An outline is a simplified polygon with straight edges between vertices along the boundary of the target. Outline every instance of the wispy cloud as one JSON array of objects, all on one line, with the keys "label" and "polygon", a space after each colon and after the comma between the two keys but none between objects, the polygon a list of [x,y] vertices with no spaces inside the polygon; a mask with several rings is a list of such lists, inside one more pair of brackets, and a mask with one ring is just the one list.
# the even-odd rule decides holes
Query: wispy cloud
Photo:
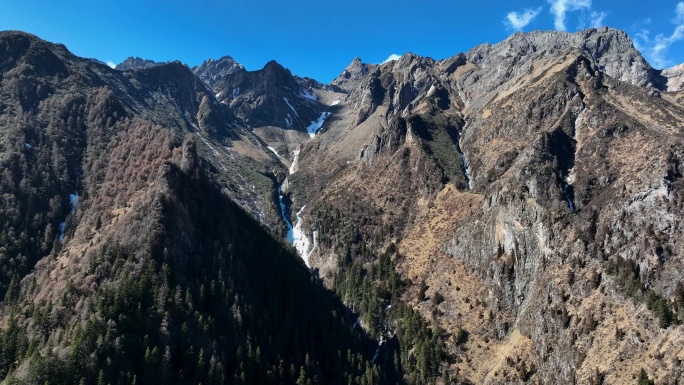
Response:
[{"label": "wispy cloud", "polygon": [[590,16],[591,18],[590,26],[597,29],[603,27],[604,25],[604,19],[606,18],[607,14],[606,12],[592,12]]},{"label": "wispy cloud", "polygon": [[676,6],[675,13],[675,17],[672,21],[675,26],[673,32],[669,35],[660,34],[652,38],[648,29],[642,28],[639,32],[635,34],[635,44],[637,48],[641,50],[653,66],[660,69],[669,67],[674,64],[671,60],[667,59],[667,52],[671,45],[677,42],[684,40],[684,2],[679,2]]},{"label": "wispy cloud", "polygon": [[637,31],[633,33],[634,39],[634,43],[636,48],[641,51],[645,50],[645,47],[641,44],[650,40],[650,30],[647,29],[648,25],[650,25],[652,21],[651,17],[643,20],[632,25],[631,30]]},{"label": "wispy cloud", "polygon": [[565,22],[567,13],[582,10],[589,10],[592,4],[592,0],[548,0],[549,4],[551,4],[550,11],[554,16],[554,25],[556,30],[563,31],[567,30]]},{"label": "wispy cloud", "polygon": [[109,60],[106,63],[109,67],[114,68],[116,67],[116,65],[113,61]]},{"label": "wispy cloud", "polygon": [[388,55],[390,56],[381,63],[382,64],[383,64],[387,63],[391,61],[394,61],[400,58],[402,56],[397,54],[392,53],[394,54]]},{"label": "wispy cloud", "polygon": [[534,20],[539,14],[542,8],[540,7],[536,9],[526,9],[521,13],[513,11],[508,13],[504,22],[509,28],[516,31],[520,31]]}]

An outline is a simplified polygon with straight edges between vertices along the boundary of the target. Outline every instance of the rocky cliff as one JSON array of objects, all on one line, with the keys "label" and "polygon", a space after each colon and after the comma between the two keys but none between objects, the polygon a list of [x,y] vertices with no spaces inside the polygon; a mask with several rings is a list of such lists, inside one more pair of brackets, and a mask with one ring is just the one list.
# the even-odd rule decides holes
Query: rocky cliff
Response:
[{"label": "rocky cliff", "polygon": [[[331,287],[345,287],[351,268],[372,269],[377,257],[389,251],[397,268],[412,284],[404,295],[434,327],[445,330],[444,342],[456,360],[447,369],[463,381],[478,383],[631,383],[643,365],[655,380],[670,384],[681,380],[681,278],[675,272],[681,270],[681,158],[683,117],[680,94],[663,92],[667,87],[623,32],[605,28],[574,33],[542,32],[514,35],[500,44],[479,46],[468,52],[440,62],[410,54],[365,72],[357,61],[335,81],[350,89],[325,133],[301,149],[298,172],[290,177],[295,205],[303,206],[304,231],[316,242],[308,257]],[[341,225],[333,229],[325,222],[341,216]],[[359,264],[340,264],[340,255]],[[460,336],[465,329],[469,332],[466,344]]]},{"label": "rocky cliff", "polygon": [[145,59],[138,57],[129,57],[120,63],[115,66],[115,69],[124,71],[127,70],[136,70],[154,67],[160,65],[167,63],[159,63],[151,60]]}]

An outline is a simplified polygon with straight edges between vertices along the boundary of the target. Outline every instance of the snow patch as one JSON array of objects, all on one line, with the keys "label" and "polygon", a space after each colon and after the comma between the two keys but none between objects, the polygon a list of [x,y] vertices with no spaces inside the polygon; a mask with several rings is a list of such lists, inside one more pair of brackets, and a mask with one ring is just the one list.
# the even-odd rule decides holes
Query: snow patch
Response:
[{"label": "snow patch", "polygon": [[301,150],[294,150],[293,153],[294,155],[292,163],[289,169],[289,174],[293,174],[295,173],[299,155],[300,151]]},{"label": "snow patch", "polygon": [[287,127],[291,127],[293,123],[293,121],[289,114],[289,112],[286,116],[285,121]]},{"label": "snow patch", "polygon": [[340,99],[339,99],[332,101],[330,105],[330,106],[334,106],[339,104],[340,103]]},{"label": "snow patch", "polygon": [[290,221],[287,216],[287,211],[286,206],[283,200],[284,197],[282,191],[282,186],[280,186],[277,191],[278,192],[280,209],[281,209],[281,214],[286,224],[288,229],[287,236],[288,241],[292,244],[294,243],[293,227]]},{"label": "snow patch", "polygon": [[307,131],[310,137],[314,138],[316,134],[321,128],[326,118],[332,114],[329,112],[323,112],[319,117],[317,120],[311,122],[311,124],[307,127]]},{"label": "snow patch", "polygon": [[32,145],[28,143],[24,143],[25,148],[28,149],[32,149]]},{"label": "snow patch", "polygon": [[437,89],[433,83],[429,89],[426,95],[426,97],[432,97],[435,93]]},{"label": "snow patch", "polygon": [[286,97],[283,97],[283,99],[289,107],[294,113],[298,118],[299,116],[297,112]]},{"label": "snow patch", "polygon": [[220,93],[215,94],[215,98],[218,99],[219,99],[222,94],[222,92],[218,92]]},{"label": "snow patch", "polygon": [[310,90],[305,88],[301,90],[300,95],[302,97],[309,100],[313,101],[317,101],[318,99],[316,95]]},{"label": "snow patch", "polygon": [[273,147],[269,146],[266,147],[275,154],[278,159],[281,159],[280,155],[277,152]]},{"label": "snow patch", "polygon": [[468,163],[464,153],[462,152],[461,151],[461,156],[466,180],[468,185],[468,189],[472,191],[472,185]]},{"label": "snow patch", "polygon": [[575,181],[576,176],[575,175],[574,170],[574,166],[571,170],[570,168],[568,175],[565,179],[566,183],[570,185],[572,185]]},{"label": "snow patch", "polygon": [[265,148],[268,148],[272,153],[276,154],[276,158],[282,163],[283,160],[275,149],[274,147],[269,146]]},{"label": "snow patch", "polygon": [[311,267],[309,263],[309,256],[312,249],[311,243],[309,239],[303,231],[302,226],[301,214],[306,206],[303,206],[296,214],[297,221],[293,228],[292,232],[293,240],[293,244],[298,253],[305,263],[307,267]]},{"label": "snow patch", "polygon": [[231,93],[231,96],[234,100],[240,93],[240,88],[238,87],[234,89],[233,89]]}]

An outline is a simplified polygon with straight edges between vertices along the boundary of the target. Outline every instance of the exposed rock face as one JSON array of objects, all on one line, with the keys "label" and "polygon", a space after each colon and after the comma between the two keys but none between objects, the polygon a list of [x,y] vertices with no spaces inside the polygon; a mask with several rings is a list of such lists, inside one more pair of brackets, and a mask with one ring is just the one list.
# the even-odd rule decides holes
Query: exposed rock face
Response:
[{"label": "exposed rock face", "polygon": [[684,63],[676,66],[666,69],[661,72],[662,76],[667,79],[667,91],[677,91],[684,90]]},{"label": "exposed rock face", "polygon": [[357,81],[365,75],[371,70],[373,70],[376,66],[374,65],[363,63],[360,58],[356,57],[335,80],[331,81],[331,85],[336,86],[344,90],[348,91],[354,88]]},{"label": "exposed rock face", "polygon": [[282,156],[276,158],[289,167],[294,161],[294,153],[304,144],[310,141],[312,137],[326,128],[331,111],[337,109],[336,105],[344,95],[312,79],[295,76],[288,70],[275,61],[269,61],[262,70],[248,71],[240,68],[217,75],[210,82],[217,100],[234,114],[242,126],[247,127],[265,143]]},{"label": "exposed rock face", "polygon": [[150,60],[139,58],[141,57],[129,57],[122,62],[116,65],[115,69],[124,71],[127,70],[136,70],[154,67],[160,65],[167,63],[161,63]]},{"label": "exposed rock face", "polygon": [[[684,250],[677,240],[683,236],[681,166],[684,122],[680,94],[656,91],[663,86],[661,76],[647,64],[625,33],[606,28],[573,34],[553,32],[516,34],[500,44],[483,46],[440,62],[410,54],[365,72],[357,60],[332,84],[343,84],[348,93],[325,133],[301,150],[298,172],[289,179],[296,206],[304,206],[304,233],[317,234],[318,246],[308,258],[328,283],[337,278],[339,252],[370,264],[369,248],[379,255],[395,248],[399,269],[415,284],[423,281],[427,288],[410,292],[407,297],[426,319],[447,330],[451,352],[461,358],[451,369],[473,383],[553,383],[630,382],[642,366],[652,368],[647,374],[668,384],[682,379],[679,357],[684,334],[680,326],[670,325],[668,312],[677,312],[683,299],[681,286]],[[318,218],[333,213],[345,213],[345,228],[329,229]],[[472,331],[465,351],[454,341],[460,327]],[[671,304],[669,310],[651,311],[654,302]],[[389,226],[395,234],[379,239]],[[651,358],[659,348],[658,363]],[[673,70],[662,74],[674,79]],[[336,240],[350,240],[343,247]]]},{"label": "exposed rock face", "polygon": [[531,70],[534,62],[562,54],[570,48],[576,48],[593,61],[602,72],[614,78],[639,86],[655,85],[653,70],[640,53],[634,47],[632,40],[622,31],[604,27],[600,29],[590,29],[574,33],[551,31],[539,31],[528,33],[517,33],[496,45],[486,44],[475,47],[466,53],[467,60],[489,70],[484,80],[486,89],[492,89],[499,86],[502,82],[521,75]]},{"label": "exposed rock face", "polygon": [[211,85],[221,103],[228,105],[231,111],[247,125],[252,127],[273,126],[304,131],[318,115],[321,108],[312,89],[289,71],[276,62],[271,60],[261,70],[249,72],[239,68],[230,67],[230,71],[218,74],[210,78],[206,77]]},{"label": "exposed rock face", "polygon": [[201,64],[200,66],[193,68],[193,72],[203,81],[210,86],[212,86],[224,76],[235,74],[233,73],[244,71],[244,67],[236,61],[231,56],[225,56],[217,60],[210,59]]}]

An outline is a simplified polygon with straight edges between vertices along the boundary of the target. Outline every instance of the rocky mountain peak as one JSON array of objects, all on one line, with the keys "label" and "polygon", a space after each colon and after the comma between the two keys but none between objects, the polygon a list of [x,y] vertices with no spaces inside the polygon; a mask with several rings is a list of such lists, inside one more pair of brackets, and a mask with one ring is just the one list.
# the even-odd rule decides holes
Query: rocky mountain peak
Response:
[{"label": "rocky mountain peak", "polygon": [[421,76],[423,72],[433,68],[435,65],[435,60],[431,58],[422,56],[408,52],[400,57],[399,59],[384,64],[384,66],[389,66],[393,72],[403,72],[407,78],[412,78],[416,76]]},{"label": "rocky mountain peak", "polygon": [[664,70],[660,73],[666,80],[666,85],[667,91],[679,91],[684,89],[684,63],[675,66]]},{"label": "rocky mountain peak", "polygon": [[193,72],[203,81],[211,86],[214,84],[224,76],[231,75],[237,72],[244,71],[244,67],[230,56],[224,56],[218,60],[210,59],[198,66],[193,68]]},{"label": "rocky mountain peak", "polygon": [[[589,56],[592,60],[603,72],[612,77],[639,86],[652,86],[657,84],[658,80],[653,70],[640,53],[634,46],[633,42],[625,32],[607,27],[597,29],[592,28],[574,33],[555,31],[538,31],[527,33],[515,33],[505,40],[497,44],[483,44],[472,49],[466,53],[467,59],[483,68],[493,68],[507,79],[498,79],[505,81],[520,74],[529,69],[533,61],[547,59],[562,54],[572,48],[580,49],[583,53]],[[497,78],[493,73],[489,76],[493,80]]]},{"label": "rocky mountain peak", "polygon": [[370,65],[362,62],[362,60],[357,56],[345,69],[336,79],[331,82],[331,85],[337,86],[343,89],[348,91],[352,89],[359,79],[361,78],[369,72],[369,70],[375,67],[375,65]]},{"label": "rocky mountain peak", "polygon": [[156,62],[152,60],[144,59],[137,57],[129,57],[114,67],[115,69],[124,71],[127,70],[135,70],[153,67],[168,63],[169,62]]},{"label": "rocky mountain peak", "polygon": [[36,36],[31,34],[19,31],[2,31],[0,34],[0,73],[4,72],[13,67],[22,64],[21,68],[26,71],[27,75],[66,76],[67,70],[63,63],[62,58],[66,56],[72,56],[63,44],[53,44],[42,40]]},{"label": "rocky mountain peak", "polygon": [[446,74],[450,75],[459,67],[467,63],[467,59],[464,53],[460,53],[455,56],[441,61],[440,64],[443,70]]},{"label": "rocky mountain peak", "polygon": [[282,66],[281,64],[274,60],[271,60],[264,66],[262,71],[266,73],[286,73],[290,75],[291,77],[291,72],[287,69]]}]

